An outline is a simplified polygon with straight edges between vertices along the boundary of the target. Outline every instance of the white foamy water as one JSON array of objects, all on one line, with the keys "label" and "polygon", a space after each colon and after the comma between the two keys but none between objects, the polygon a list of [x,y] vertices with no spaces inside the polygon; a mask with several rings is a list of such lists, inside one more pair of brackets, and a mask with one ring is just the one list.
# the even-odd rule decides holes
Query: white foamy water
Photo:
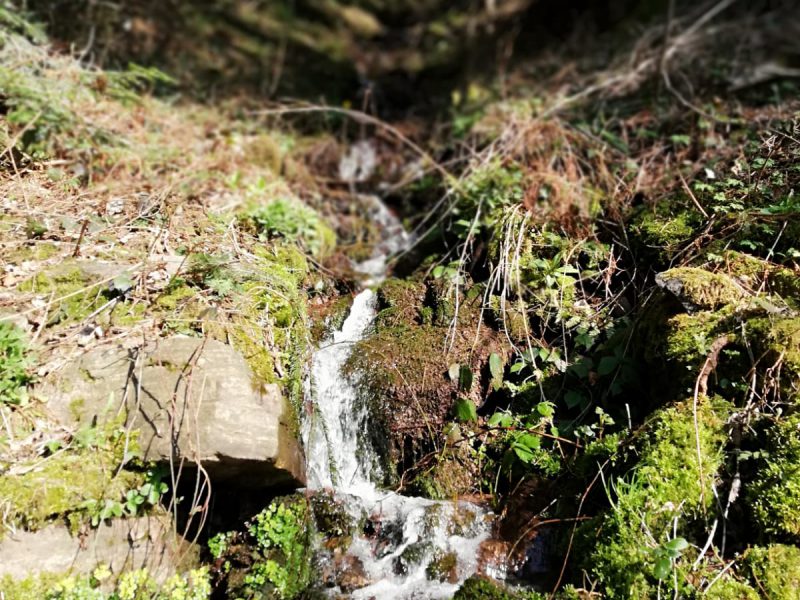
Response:
[{"label": "white foamy water", "polygon": [[[304,420],[302,434],[306,452],[308,485],[309,489],[331,489],[353,514],[365,511],[374,531],[355,536],[347,554],[361,561],[368,585],[350,593],[350,597],[356,599],[429,599],[451,597],[460,583],[476,571],[478,546],[490,533],[485,510],[467,503],[438,502],[422,498],[407,497],[380,489],[374,484],[375,454],[369,443],[369,417],[366,406],[360,401],[356,383],[343,375],[343,368],[358,341],[364,338],[375,317],[375,293],[367,288],[355,297],[349,315],[340,329],[315,352],[306,388],[307,398],[312,408]],[[384,238],[371,259],[355,266],[370,283],[384,279],[387,256],[405,248],[410,240],[398,220],[379,199],[372,197],[371,216],[382,228]],[[429,571],[442,564],[449,564],[445,577],[434,577]],[[331,594],[340,596],[341,592],[334,587]]]}]

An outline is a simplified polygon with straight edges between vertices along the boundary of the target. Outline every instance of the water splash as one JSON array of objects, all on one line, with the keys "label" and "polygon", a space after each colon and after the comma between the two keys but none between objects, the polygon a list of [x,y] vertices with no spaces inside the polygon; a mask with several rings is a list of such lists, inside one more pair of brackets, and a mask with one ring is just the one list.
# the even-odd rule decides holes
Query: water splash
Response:
[{"label": "water splash", "polygon": [[[422,498],[408,497],[377,488],[371,476],[377,479],[375,453],[369,444],[369,417],[366,406],[360,400],[356,382],[345,376],[343,370],[356,342],[364,338],[376,315],[376,299],[373,290],[366,289],[355,297],[349,314],[342,327],[314,353],[306,389],[307,397],[313,407],[303,424],[302,435],[306,453],[309,489],[331,489],[353,514],[366,513],[370,531],[355,536],[346,554],[363,565],[366,585],[352,592],[350,598],[412,599],[451,597],[461,582],[476,571],[478,547],[490,534],[485,510],[468,503],[438,502]],[[387,257],[407,247],[409,239],[401,224],[378,198],[372,197],[370,209],[372,219],[381,226],[384,238],[371,258],[355,267],[367,277],[367,285],[385,277]],[[333,590],[332,594],[341,596],[341,590]]]}]

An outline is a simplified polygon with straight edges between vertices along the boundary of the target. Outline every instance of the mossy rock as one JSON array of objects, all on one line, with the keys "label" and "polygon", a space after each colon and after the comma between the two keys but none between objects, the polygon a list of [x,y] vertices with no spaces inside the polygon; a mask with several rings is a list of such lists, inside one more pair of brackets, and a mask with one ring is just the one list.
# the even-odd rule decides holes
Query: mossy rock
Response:
[{"label": "mossy rock", "polygon": [[795,309],[799,308],[797,303],[800,302],[800,274],[795,270],[756,257],[745,253],[729,250],[722,255],[723,267],[725,271],[747,284],[748,288],[752,290],[762,290],[769,295],[779,296]]},{"label": "mossy rock", "polygon": [[101,324],[115,326],[129,326],[140,320],[144,312],[144,306],[140,304],[131,305],[124,300],[109,305],[111,300],[119,295],[117,287],[130,285],[130,275],[124,265],[73,260],[68,260],[54,268],[40,272],[17,286],[20,292],[46,296],[52,302],[47,317],[47,327],[74,325],[83,321],[107,305],[108,309],[97,315],[95,320]]},{"label": "mossy rock", "polygon": [[378,289],[377,293],[379,313],[378,318],[379,324],[388,327],[420,323],[422,319],[426,290],[426,285],[412,280],[388,279]]},{"label": "mossy rock", "polygon": [[703,598],[710,600],[759,600],[760,596],[754,588],[748,583],[736,580],[731,577],[723,577],[704,593]]},{"label": "mossy rock", "polygon": [[[500,583],[488,577],[479,575],[473,575],[466,580],[459,588],[453,597],[453,600],[543,600],[547,596],[536,592],[512,590]],[[556,598],[567,598],[560,594]]]},{"label": "mossy rock", "polygon": [[310,498],[310,506],[313,513],[317,531],[325,538],[325,546],[331,549],[340,548],[346,549],[350,544],[354,535],[361,529],[367,517],[366,512],[362,510],[361,514],[354,516],[345,504],[345,500],[337,499],[331,492],[320,491],[313,494]]},{"label": "mossy rock", "polygon": [[89,519],[89,504],[102,505],[105,501],[122,502],[128,490],[136,489],[145,482],[145,474],[119,468],[126,450],[130,453],[135,450],[135,442],[131,445],[123,430],[111,423],[101,428],[86,426],[78,432],[79,438],[85,440],[86,447],[76,452],[65,450],[43,459],[38,459],[30,465],[16,465],[16,473],[0,476],[0,496],[3,500],[5,519],[7,523],[30,530],[41,529],[47,522],[57,519],[67,519],[75,528]]},{"label": "mossy rock", "polygon": [[791,538],[800,542],[800,414],[796,413],[790,417],[775,424],[768,432],[767,446],[769,454],[757,471],[755,478],[747,488],[747,499],[757,524],[763,533]]},{"label": "mossy rock", "polygon": [[473,491],[476,487],[477,467],[473,458],[469,454],[469,448],[462,443],[457,448],[445,450],[437,459],[432,467],[416,476],[411,483],[411,488],[417,493],[425,497],[436,500],[450,500]]},{"label": "mossy rock", "polygon": [[428,541],[420,541],[408,545],[398,557],[394,561],[393,569],[397,575],[406,575],[415,567],[423,562],[433,549],[433,544]]},{"label": "mossy rock", "polygon": [[[641,458],[631,474],[625,478],[615,480],[613,506],[608,513],[583,528],[582,543],[587,546],[586,568],[593,573],[608,598],[652,598],[658,583],[654,575],[655,546],[644,530],[649,531],[659,545],[665,543],[673,536],[673,523],[677,517],[679,525],[678,534],[690,537],[692,531],[687,526],[713,506],[717,473],[723,462],[723,448],[726,438],[725,425],[731,406],[722,401],[701,397],[698,407],[696,428],[691,400],[660,411],[652,422],[641,449]],[[696,449],[699,440],[700,458]],[[597,538],[596,531],[602,531],[602,535]]]},{"label": "mossy rock", "polygon": [[458,578],[458,555],[454,552],[445,552],[437,551],[426,567],[426,575],[429,580],[443,582],[456,583]]},{"label": "mossy rock", "polygon": [[766,547],[754,547],[747,551],[745,558],[746,564],[750,570],[750,574],[758,589],[770,600],[800,600],[800,547],[780,544],[774,544]]},{"label": "mossy rock", "polygon": [[656,282],[658,286],[672,294],[684,307],[687,311],[694,312],[700,310],[716,310],[727,305],[734,305],[740,302],[746,295],[745,290],[730,277],[721,273],[713,273],[700,268],[680,267],[663,272],[656,275]]},{"label": "mossy rock", "polygon": [[663,202],[656,207],[655,211],[642,212],[633,218],[629,226],[629,231],[632,238],[650,252],[659,261],[665,264],[699,231],[700,221],[697,214],[687,211],[672,212],[671,202]]}]

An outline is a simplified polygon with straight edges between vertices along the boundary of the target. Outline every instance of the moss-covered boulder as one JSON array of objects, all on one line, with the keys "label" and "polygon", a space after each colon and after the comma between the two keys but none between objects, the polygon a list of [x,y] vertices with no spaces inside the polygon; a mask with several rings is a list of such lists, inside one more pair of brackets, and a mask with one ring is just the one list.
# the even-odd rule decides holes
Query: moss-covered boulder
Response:
[{"label": "moss-covered boulder", "polygon": [[[508,351],[503,338],[484,323],[481,327],[480,296],[460,293],[458,304],[450,304],[451,317],[442,317],[442,306],[456,298],[443,298],[443,293],[438,285],[387,280],[378,291],[379,309],[374,328],[365,339],[357,343],[346,365],[347,372],[356,378],[363,397],[370,403],[372,412],[380,426],[375,429],[374,446],[382,452],[385,461],[402,469],[428,450],[432,441],[442,437],[445,423],[451,419],[455,402],[460,398],[468,399],[474,406],[480,407],[491,389],[491,374],[487,363],[491,354],[506,355]],[[445,486],[444,494],[453,490],[452,486]]]},{"label": "moss-covered boulder", "polygon": [[[726,440],[725,424],[730,408],[729,404],[702,397],[698,405],[696,421],[691,400],[660,411],[649,427],[649,432],[641,449],[640,459],[631,474],[613,482],[612,508],[604,515],[584,528],[584,542],[587,546],[586,566],[595,576],[608,598],[650,598],[655,595],[659,579],[672,578],[673,568],[683,569],[682,559],[665,558],[681,536],[691,538],[693,522],[714,506],[714,489],[723,457],[723,447]],[[689,590],[693,587],[679,576],[679,589]],[[679,544],[686,548],[685,540]],[[595,537],[599,530],[603,535]]]},{"label": "moss-covered boulder", "polygon": [[499,582],[487,577],[477,575],[473,575],[462,584],[453,596],[453,600],[540,600],[547,596],[535,592],[511,590]]},{"label": "moss-covered boulder", "polygon": [[720,273],[713,273],[703,269],[688,267],[682,267],[673,269],[657,274],[655,280],[657,285],[671,294],[682,304],[687,311],[693,312],[699,310],[714,310],[730,304],[735,304],[745,296],[745,292],[732,278]]},{"label": "moss-covered boulder", "polygon": [[745,558],[751,576],[756,586],[767,599],[774,600],[800,600],[800,548],[790,545],[774,544],[766,547],[754,547],[747,551]]},{"label": "moss-covered boulder", "polygon": [[747,500],[759,529],[764,533],[800,541],[800,414],[796,413],[785,420],[781,420],[768,430],[767,457],[760,465],[754,479],[747,488]]}]

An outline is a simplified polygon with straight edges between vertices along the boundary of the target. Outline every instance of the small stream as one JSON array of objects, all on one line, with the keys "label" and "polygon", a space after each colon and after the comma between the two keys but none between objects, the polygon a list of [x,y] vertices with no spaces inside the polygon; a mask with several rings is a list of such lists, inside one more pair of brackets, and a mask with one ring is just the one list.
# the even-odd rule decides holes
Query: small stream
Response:
[{"label": "small stream", "polygon": [[[320,346],[313,356],[306,392],[313,408],[303,424],[302,435],[306,453],[308,488],[312,490],[331,490],[353,515],[367,513],[371,531],[355,536],[347,552],[348,557],[362,565],[367,585],[349,593],[351,598],[405,599],[450,598],[462,581],[477,571],[477,555],[480,544],[489,536],[489,516],[484,509],[465,502],[441,502],[401,495],[379,488],[373,481],[380,480],[375,452],[369,445],[370,416],[360,400],[356,383],[343,374],[343,368],[356,342],[366,335],[376,315],[376,294],[369,287],[358,294],[342,327]],[[374,285],[385,277],[388,257],[405,248],[410,240],[399,221],[377,197],[370,197],[370,216],[382,229],[383,239],[369,260],[355,266],[364,276],[364,285]],[[341,590],[334,588],[331,595],[341,596]]]}]

